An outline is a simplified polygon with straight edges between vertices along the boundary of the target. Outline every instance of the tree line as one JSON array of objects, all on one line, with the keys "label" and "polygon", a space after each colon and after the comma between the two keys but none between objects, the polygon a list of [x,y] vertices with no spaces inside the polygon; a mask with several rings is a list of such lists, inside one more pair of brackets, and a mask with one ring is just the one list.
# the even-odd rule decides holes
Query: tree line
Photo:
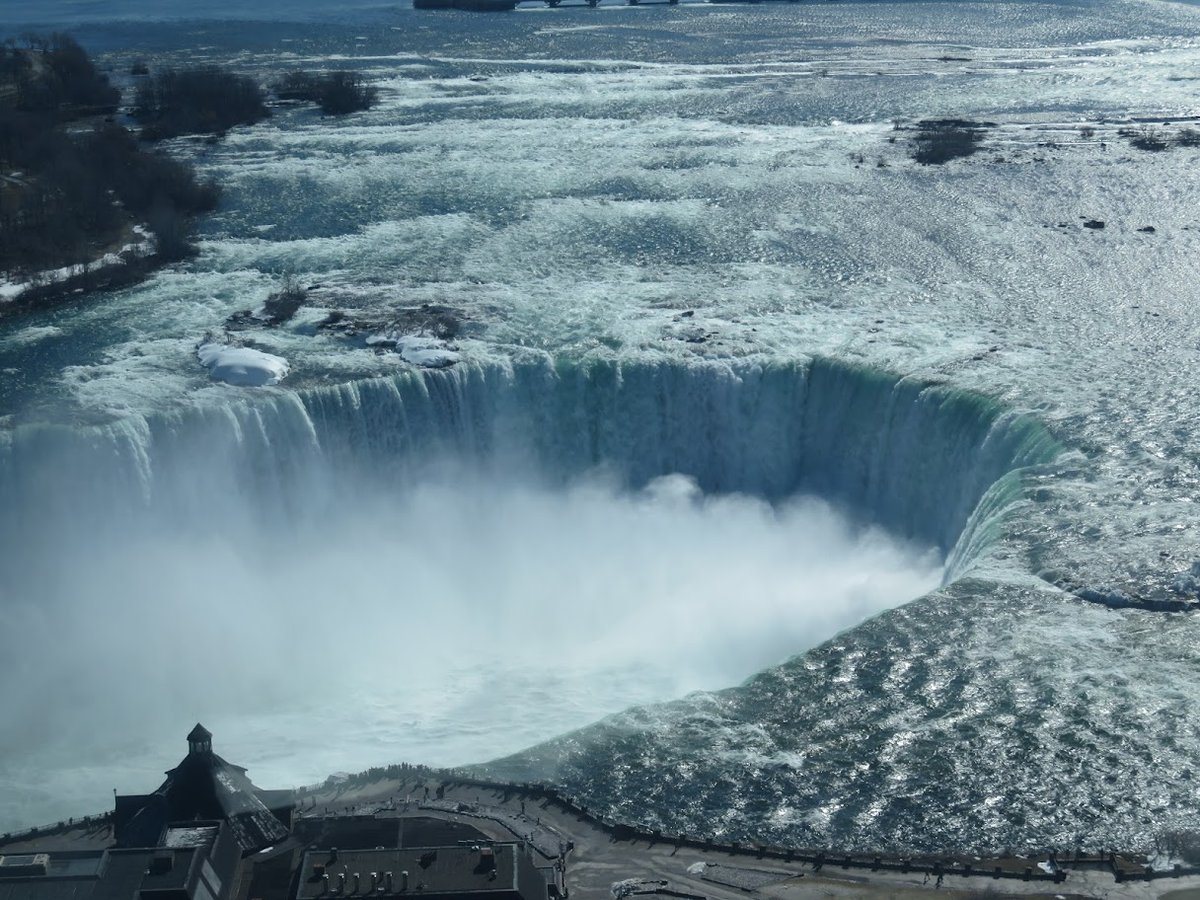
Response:
[{"label": "tree line", "polygon": [[[134,224],[147,223],[154,234],[158,259],[171,262],[192,252],[189,236],[191,217],[216,208],[219,188],[212,182],[199,179],[190,165],[149,148],[149,142],[191,134],[220,135],[236,125],[256,123],[270,115],[263,89],[254,79],[214,66],[154,72],[141,62],[131,74],[136,78],[129,115],[140,128],[136,133],[120,123],[121,94],[71,36],[29,34],[0,43],[0,272],[21,278],[40,271],[87,263],[119,244]],[[272,86],[279,99],[313,101],[327,114],[339,115],[372,107],[379,93],[357,73],[341,71],[325,73],[291,72]]]},{"label": "tree line", "polygon": [[199,180],[188,164],[145,149],[133,134],[114,120],[121,94],[70,36],[56,34],[44,37],[32,35],[0,45],[0,270],[23,277],[38,271],[87,263],[121,240],[133,224],[147,222],[154,233],[160,258],[176,259],[188,254],[187,217],[215,208],[219,194],[214,183]]},{"label": "tree line", "polygon": [[314,73],[298,70],[286,74],[274,84],[274,92],[280,100],[295,100],[315,102],[326,115],[342,115],[371,108],[378,100],[378,89],[367,83],[361,74],[347,71],[337,71],[325,73]]}]

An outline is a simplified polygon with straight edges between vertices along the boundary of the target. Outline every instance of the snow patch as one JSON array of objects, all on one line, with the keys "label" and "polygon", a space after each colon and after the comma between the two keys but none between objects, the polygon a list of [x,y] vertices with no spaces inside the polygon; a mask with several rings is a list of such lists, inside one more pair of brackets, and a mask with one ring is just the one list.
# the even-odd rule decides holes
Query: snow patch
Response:
[{"label": "snow patch", "polygon": [[127,256],[144,257],[155,252],[157,245],[153,235],[146,226],[138,225],[130,229],[138,238],[136,242],[124,244],[118,251],[109,252],[90,262],[41,271],[25,280],[16,281],[9,278],[0,278],[0,303],[11,302],[17,299],[27,291],[35,287],[60,283],[74,277],[88,273],[93,273],[127,264]]},{"label": "snow patch", "polygon": [[276,384],[289,374],[289,364],[284,358],[250,348],[214,343],[205,343],[198,347],[197,354],[202,365],[207,368],[212,379],[240,386],[263,386]]},{"label": "snow patch", "polygon": [[377,347],[392,346],[403,359],[411,364],[426,368],[445,368],[453,365],[460,360],[460,354],[444,340],[428,335],[419,334],[411,335],[397,335],[393,333],[382,333],[369,336],[366,341],[368,346]]}]

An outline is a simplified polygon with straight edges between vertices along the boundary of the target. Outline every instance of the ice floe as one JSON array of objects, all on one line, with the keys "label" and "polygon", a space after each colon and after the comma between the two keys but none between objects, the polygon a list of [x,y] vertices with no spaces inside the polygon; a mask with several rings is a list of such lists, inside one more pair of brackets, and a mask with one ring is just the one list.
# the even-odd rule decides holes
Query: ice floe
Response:
[{"label": "ice floe", "polygon": [[368,336],[366,343],[374,347],[393,347],[405,362],[424,368],[445,368],[453,365],[459,361],[461,355],[444,340],[428,335],[397,335],[393,333],[384,333]]},{"label": "ice floe", "polygon": [[208,369],[211,378],[231,384],[242,386],[260,386],[276,384],[289,374],[289,366],[286,359],[251,348],[215,343],[205,343],[198,347],[197,354],[202,365]]}]

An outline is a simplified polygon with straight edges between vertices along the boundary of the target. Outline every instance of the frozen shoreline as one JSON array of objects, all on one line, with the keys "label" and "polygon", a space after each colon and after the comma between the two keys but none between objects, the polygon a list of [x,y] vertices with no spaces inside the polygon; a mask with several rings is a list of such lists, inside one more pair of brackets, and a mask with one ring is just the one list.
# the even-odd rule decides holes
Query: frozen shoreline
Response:
[{"label": "frozen shoreline", "polygon": [[157,252],[157,241],[145,225],[136,225],[131,229],[140,239],[124,245],[118,250],[109,251],[88,262],[39,272],[23,281],[14,280],[11,275],[0,280],[0,317],[12,312],[47,307],[72,296],[92,291],[100,291],[133,285],[146,277],[166,262],[160,262]]}]

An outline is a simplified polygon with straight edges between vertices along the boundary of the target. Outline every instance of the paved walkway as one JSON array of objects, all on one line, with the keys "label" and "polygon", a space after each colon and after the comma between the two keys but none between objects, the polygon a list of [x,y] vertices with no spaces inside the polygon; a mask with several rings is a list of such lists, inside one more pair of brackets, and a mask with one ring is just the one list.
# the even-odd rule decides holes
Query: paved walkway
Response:
[{"label": "paved walkway", "polygon": [[535,812],[531,806],[527,811],[525,801],[517,801],[522,805],[519,811],[500,805],[454,799],[435,800],[420,803],[418,808],[423,811],[438,813],[455,813],[464,817],[489,820],[501,826],[518,839],[527,841],[545,860],[552,861],[559,860],[566,852],[572,837],[550,823],[549,816],[544,823],[540,811]]}]

